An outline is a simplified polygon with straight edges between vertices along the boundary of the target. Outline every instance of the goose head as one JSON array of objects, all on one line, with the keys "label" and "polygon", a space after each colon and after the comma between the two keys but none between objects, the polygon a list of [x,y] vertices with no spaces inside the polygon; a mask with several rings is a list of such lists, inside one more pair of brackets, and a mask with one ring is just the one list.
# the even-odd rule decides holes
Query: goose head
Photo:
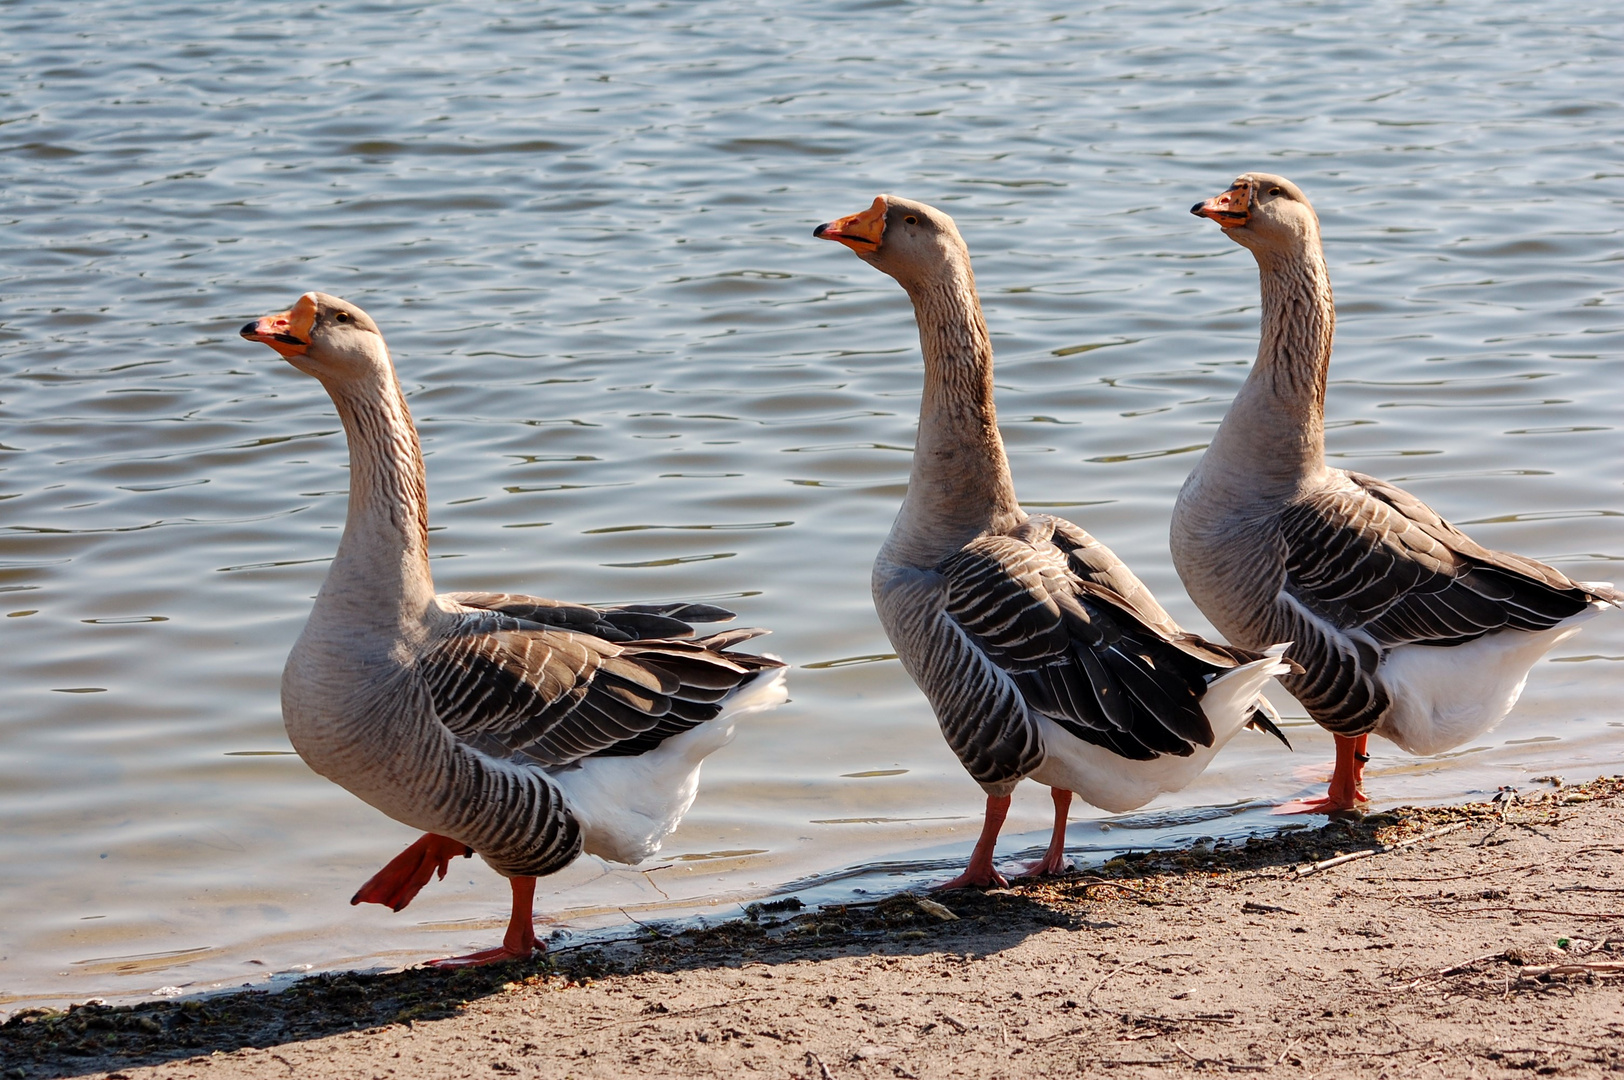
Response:
[{"label": "goose head", "polygon": [[838,242],[854,251],[863,260],[894,278],[911,292],[928,281],[941,279],[945,269],[969,268],[968,251],[951,216],[924,203],[882,194],[865,211],[819,225],[813,231],[814,237]]},{"label": "goose head", "polygon": [[1190,213],[1217,221],[1227,236],[1258,254],[1280,251],[1298,250],[1318,240],[1319,230],[1317,217],[1305,194],[1292,182],[1274,174],[1247,173],[1237,177],[1227,190],[1192,207]]},{"label": "goose head", "polygon": [[239,333],[245,339],[265,343],[298,369],[327,383],[340,384],[355,381],[377,371],[380,365],[387,369],[390,365],[381,334],[372,318],[358,307],[339,298],[319,292],[307,292],[289,310],[260,318],[245,325]]}]

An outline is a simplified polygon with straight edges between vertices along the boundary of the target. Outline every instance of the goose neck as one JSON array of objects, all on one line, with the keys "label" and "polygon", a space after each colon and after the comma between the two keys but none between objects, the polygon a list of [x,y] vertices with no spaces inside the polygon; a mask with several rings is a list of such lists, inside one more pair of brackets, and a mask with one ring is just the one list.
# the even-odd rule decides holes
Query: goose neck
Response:
[{"label": "goose neck", "polygon": [[350,489],[344,534],[317,603],[354,603],[388,622],[421,620],[433,599],[433,586],[428,563],[426,477],[419,439],[406,402],[388,359],[362,379],[328,387],[343,425],[350,453]]},{"label": "goose neck", "polygon": [[972,277],[967,266],[960,272],[908,289],[916,311],[925,371],[920,417],[907,494],[893,536],[921,549],[955,550],[987,529],[1008,527],[1025,518],[1016,499],[994,406],[993,352]]},{"label": "goose neck", "polygon": [[1250,469],[1291,484],[1324,468],[1324,400],[1335,325],[1334,303],[1326,264],[1316,237],[1286,252],[1257,252],[1261,291],[1260,339],[1256,361],[1211,446],[1219,458],[1234,455],[1250,463]]}]

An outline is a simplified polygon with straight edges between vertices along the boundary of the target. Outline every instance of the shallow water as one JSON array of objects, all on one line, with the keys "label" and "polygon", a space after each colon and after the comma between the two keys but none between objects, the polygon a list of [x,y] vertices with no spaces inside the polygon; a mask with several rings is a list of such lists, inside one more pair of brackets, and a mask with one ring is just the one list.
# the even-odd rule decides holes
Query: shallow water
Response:
[{"label": "shallow water", "polygon": [[[1340,305],[1328,444],[1338,462],[1403,483],[1484,542],[1549,560],[1579,578],[1618,578],[1624,171],[1615,12],[1599,3],[1316,3],[1275,14],[1242,4],[693,3],[689,4],[287,4],[0,6],[0,799],[0,1004],[260,981],[277,972],[398,963],[491,943],[505,920],[506,888],[479,862],[462,863],[399,916],[346,899],[412,836],[304,768],[280,729],[276,682],[342,526],[347,452],[321,388],[235,335],[242,323],[317,287],[364,304],[388,335],[427,450],[436,577],[442,589],[509,589],[595,602],[702,597],[731,605],[792,663],[792,704],[748,723],[707,766],[698,803],[659,861],[634,871],[585,859],[540,886],[537,910],[567,933],[713,911],[780,889],[828,899],[941,877],[967,853],[982,803],[890,652],[869,605],[867,567],[903,492],[921,373],[910,310],[896,285],[809,229],[893,190],[949,208],[970,244],[997,350],[1002,424],[1026,505],[1072,516],[1124,555],[1186,625],[1207,628],[1175,583],[1165,540],[1172,499],[1256,348],[1256,278],[1250,256],[1186,210],[1249,167],[1286,173],[1316,200]],[[1375,745],[1372,790],[1381,802],[1452,799],[1556,772],[1574,779],[1624,767],[1624,729],[1616,703],[1624,619],[1602,618],[1536,668],[1521,705],[1499,730],[1438,760]],[[1113,821],[1080,807],[1070,836],[1078,854],[1265,826],[1267,802],[1305,792],[1330,739],[1298,720],[1294,756],[1243,736],[1189,790]],[[1032,784],[1018,791],[1002,857],[1043,843],[1049,800]]]}]

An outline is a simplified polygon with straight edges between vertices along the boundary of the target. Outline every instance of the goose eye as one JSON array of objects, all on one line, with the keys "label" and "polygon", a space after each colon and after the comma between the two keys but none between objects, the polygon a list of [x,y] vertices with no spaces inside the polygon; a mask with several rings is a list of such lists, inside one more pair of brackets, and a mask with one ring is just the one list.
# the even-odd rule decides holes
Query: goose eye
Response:
[{"label": "goose eye", "polygon": [[335,314],[334,318],[337,323],[347,324],[352,321],[350,314],[347,312],[341,311]]},{"label": "goose eye", "polygon": [[1282,193],[1282,189],[1277,186],[1269,188],[1268,194],[1273,195],[1279,195]]},{"label": "goose eye", "polygon": [[904,217],[904,222],[910,225],[914,225],[918,223],[918,219],[917,216],[909,214]]}]

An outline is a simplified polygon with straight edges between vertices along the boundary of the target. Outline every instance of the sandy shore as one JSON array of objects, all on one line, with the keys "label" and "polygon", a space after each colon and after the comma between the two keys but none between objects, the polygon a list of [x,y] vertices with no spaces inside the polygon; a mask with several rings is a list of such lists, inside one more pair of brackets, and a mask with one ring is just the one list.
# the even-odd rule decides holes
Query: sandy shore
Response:
[{"label": "sandy shore", "polygon": [[961,892],[813,912],[761,912],[757,919],[645,942],[569,951],[525,964],[451,974],[427,970],[311,978],[281,993],[247,992],[195,1001],[18,1013],[0,1027],[0,1076],[137,1078],[766,1076],[787,1078],[1144,1075],[1172,1071],[1318,1076],[1624,1075],[1624,777],[1462,807],[1404,810],[1227,845],[1113,861],[1101,870],[987,893]]}]

